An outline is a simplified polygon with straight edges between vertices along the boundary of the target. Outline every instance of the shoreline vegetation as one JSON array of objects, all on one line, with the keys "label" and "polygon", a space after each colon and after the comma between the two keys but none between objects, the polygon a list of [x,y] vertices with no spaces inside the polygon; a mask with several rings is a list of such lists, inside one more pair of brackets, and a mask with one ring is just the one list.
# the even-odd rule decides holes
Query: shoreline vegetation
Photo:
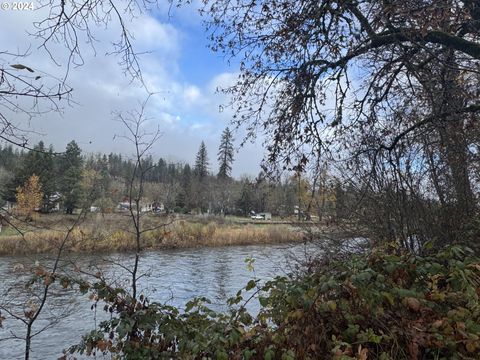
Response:
[{"label": "shoreline vegetation", "polygon": [[[251,221],[247,218],[208,216],[189,216],[171,217],[155,215],[149,215],[144,218],[145,222],[144,229],[153,229],[142,234],[143,250],[229,246],[240,245],[275,244],[305,241],[305,235],[298,223],[291,221]],[[97,214],[87,214],[85,219],[76,226],[70,234],[67,243],[68,251],[81,253],[102,252],[118,252],[135,250],[134,234],[131,225],[131,218],[126,214]],[[68,228],[74,222],[76,217],[58,214],[52,215],[44,215],[40,214],[36,220],[29,223],[18,222],[13,224],[22,232],[23,236],[11,226],[4,227],[0,235],[0,256],[15,255],[23,255],[54,252],[65,237]],[[332,232],[331,228],[321,231]]]}]

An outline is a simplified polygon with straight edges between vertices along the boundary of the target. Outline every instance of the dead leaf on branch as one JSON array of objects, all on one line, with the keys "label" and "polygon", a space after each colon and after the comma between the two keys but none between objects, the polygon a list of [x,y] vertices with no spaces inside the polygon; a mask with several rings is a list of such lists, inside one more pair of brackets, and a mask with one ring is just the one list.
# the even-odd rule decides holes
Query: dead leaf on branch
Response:
[{"label": "dead leaf on branch", "polygon": [[20,64],[15,64],[13,65],[9,65],[13,68],[20,70],[26,70],[32,73],[35,71],[31,68],[27,66]]}]

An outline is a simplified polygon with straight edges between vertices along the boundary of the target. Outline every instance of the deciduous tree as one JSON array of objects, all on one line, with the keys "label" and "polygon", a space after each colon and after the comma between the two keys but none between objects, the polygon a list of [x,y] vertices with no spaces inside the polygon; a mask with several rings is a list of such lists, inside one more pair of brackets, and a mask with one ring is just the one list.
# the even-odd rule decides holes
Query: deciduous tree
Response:
[{"label": "deciduous tree", "polygon": [[[248,136],[255,137],[261,130],[267,138],[268,160],[299,172],[322,157],[334,164],[345,182],[353,182],[359,194],[372,194],[358,199],[377,201],[381,192],[395,194],[395,203],[402,209],[382,218],[386,223],[394,219],[395,225],[385,223],[386,228],[396,228],[392,236],[404,243],[414,238],[433,240],[443,237],[447,242],[478,238],[474,224],[477,217],[480,179],[477,173],[480,103],[478,99],[480,55],[480,6],[478,1],[444,0],[415,1],[411,0],[325,0],[319,1],[267,0],[260,2],[248,0],[209,0],[204,10],[212,32],[213,48],[233,57],[240,57],[241,69],[237,82],[224,90],[232,99],[231,104],[236,112],[234,124],[248,128]],[[416,203],[418,212],[412,217],[411,204]],[[386,200],[371,207],[390,206]]]},{"label": "deciduous tree", "polygon": [[39,177],[34,174],[29,177],[23,186],[19,186],[17,189],[16,199],[17,203],[17,212],[27,220],[33,220],[35,212],[39,210],[42,205],[43,195]]}]

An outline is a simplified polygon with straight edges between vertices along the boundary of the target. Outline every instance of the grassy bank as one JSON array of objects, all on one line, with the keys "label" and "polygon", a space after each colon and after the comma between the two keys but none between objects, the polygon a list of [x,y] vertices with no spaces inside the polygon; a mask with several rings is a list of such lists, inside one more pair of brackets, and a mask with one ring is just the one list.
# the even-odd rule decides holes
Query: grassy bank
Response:
[{"label": "grassy bank", "polygon": [[[219,218],[182,218],[173,220],[169,218],[157,216],[147,216],[144,220],[144,229],[155,229],[142,234],[142,244],[145,249],[183,248],[280,243],[299,241],[303,239],[302,233],[285,224],[243,224]],[[69,236],[66,247],[69,251],[80,252],[100,252],[129,251],[135,249],[135,243],[130,220],[127,216],[120,214],[90,214],[87,218],[74,228]],[[34,222],[26,224],[19,222],[15,224],[24,234],[19,234],[10,227],[4,228],[0,236],[0,255],[10,255],[53,252],[57,249],[65,237],[68,228],[73,224],[75,217],[60,215],[43,215]]]}]

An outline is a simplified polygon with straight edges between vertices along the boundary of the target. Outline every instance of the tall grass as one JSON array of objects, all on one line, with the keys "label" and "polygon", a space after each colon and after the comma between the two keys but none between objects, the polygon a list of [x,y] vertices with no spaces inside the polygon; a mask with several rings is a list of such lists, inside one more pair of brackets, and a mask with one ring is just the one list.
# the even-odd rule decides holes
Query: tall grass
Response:
[{"label": "tall grass", "polygon": [[204,246],[219,246],[240,245],[255,244],[282,243],[301,240],[302,236],[299,232],[295,232],[285,225],[266,225],[258,226],[249,224],[243,225],[222,225],[212,222],[205,224],[192,223],[185,221],[180,221],[167,229],[167,233],[163,240],[167,244],[179,247]]},{"label": "tall grass", "polygon": [[[280,243],[299,241],[303,238],[302,233],[286,225],[273,224],[269,225],[235,224],[229,222],[219,223],[215,221],[203,222],[194,222],[183,220],[178,220],[173,223],[149,232],[145,232],[142,239],[144,249],[151,249],[203,247]],[[77,227],[71,232],[68,242],[68,250],[75,252],[113,252],[134,250],[135,246],[134,236],[129,228],[127,219],[115,216],[103,217],[94,215],[84,223]],[[56,229],[29,228],[23,236],[11,232],[0,234],[0,255],[8,255],[42,253],[52,252],[57,249],[65,234],[59,222]],[[158,218],[151,218],[146,222],[150,226],[160,221]],[[48,225],[52,225],[50,219]]]}]

